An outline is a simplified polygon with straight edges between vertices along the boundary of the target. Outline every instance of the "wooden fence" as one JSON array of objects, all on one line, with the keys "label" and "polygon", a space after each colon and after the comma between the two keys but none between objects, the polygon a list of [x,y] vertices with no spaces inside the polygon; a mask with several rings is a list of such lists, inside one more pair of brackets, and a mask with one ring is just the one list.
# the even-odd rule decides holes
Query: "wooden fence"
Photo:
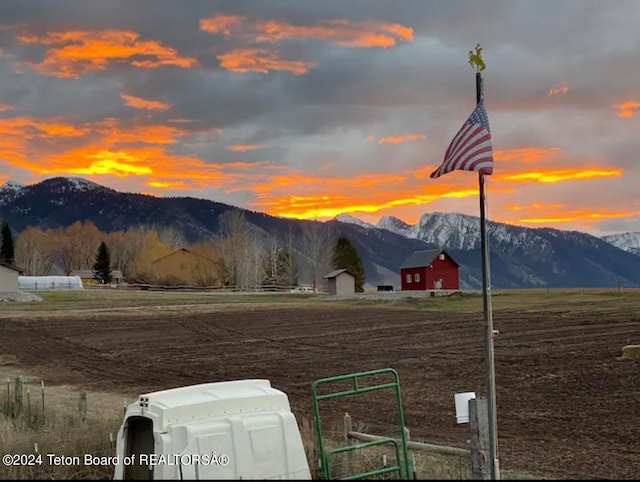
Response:
[{"label": "wooden fence", "polygon": [[326,293],[326,289],[318,288],[315,291],[297,286],[283,286],[271,285],[249,286],[201,286],[179,285],[161,285],[141,283],[103,284],[92,283],[85,285],[86,289],[128,290],[163,291],[203,292],[229,293],[233,294],[252,293],[292,293],[311,294]]}]

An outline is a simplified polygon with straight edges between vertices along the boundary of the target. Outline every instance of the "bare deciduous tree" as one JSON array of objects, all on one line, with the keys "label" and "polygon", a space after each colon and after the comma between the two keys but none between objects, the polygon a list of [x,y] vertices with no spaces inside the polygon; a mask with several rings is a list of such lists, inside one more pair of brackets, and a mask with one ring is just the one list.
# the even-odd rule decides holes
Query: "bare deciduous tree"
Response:
[{"label": "bare deciduous tree", "polygon": [[73,270],[90,270],[92,266],[96,252],[104,235],[98,229],[91,221],[77,222],[65,228],[61,234],[61,255],[64,269],[67,273]]},{"label": "bare deciduous tree", "polygon": [[158,234],[159,241],[173,250],[182,248],[188,245],[184,233],[171,226],[163,226],[154,229]]},{"label": "bare deciduous tree", "polygon": [[54,263],[58,249],[59,233],[52,230],[43,231],[36,227],[27,227],[17,236],[16,243],[15,263],[24,269],[27,276],[45,276],[49,273]]},{"label": "bare deciduous tree", "polygon": [[281,241],[274,237],[269,238],[266,244],[264,254],[264,272],[265,282],[280,287],[292,287],[297,284],[298,274],[297,260],[294,251],[294,241],[291,229],[286,237]]},{"label": "bare deciduous tree", "polygon": [[246,273],[246,268],[249,251],[248,242],[249,227],[243,212],[238,209],[232,209],[220,215],[218,219],[219,225],[219,236],[217,240],[217,245],[220,255],[224,262],[226,274],[226,280],[227,284],[242,289],[248,284]]},{"label": "bare deciduous tree", "polygon": [[302,239],[303,251],[308,259],[310,281],[314,289],[318,289],[322,285],[323,281],[322,277],[329,271],[331,263],[331,256],[333,245],[333,234],[327,224],[316,221],[304,223],[302,229]]}]

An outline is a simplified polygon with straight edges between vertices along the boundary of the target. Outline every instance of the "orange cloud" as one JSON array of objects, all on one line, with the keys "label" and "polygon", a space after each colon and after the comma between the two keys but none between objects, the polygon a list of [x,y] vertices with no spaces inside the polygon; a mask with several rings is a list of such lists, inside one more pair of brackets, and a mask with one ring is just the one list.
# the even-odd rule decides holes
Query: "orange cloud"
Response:
[{"label": "orange cloud", "polygon": [[532,209],[542,210],[563,209],[567,206],[563,204],[543,204],[535,202],[525,206],[507,204],[505,207],[509,210],[516,211],[521,211],[525,210]]},{"label": "orange cloud", "polygon": [[198,190],[209,187],[224,189],[228,191],[247,189],[247,183],[258,183],[264,176],[264,171],[275,171],[281,167],[271,162],[253,163],[208,163],[196,158],[169,153],[164,148],[152,146],[144,147],[130,147],[119,149],[110,149],[103,147],[103,142],[99,142],[54,154],[44,154],[37,162],[24,157],[11,164],[39,175],[66,175],[131,177],[149,178],[146,184],[154,188],[165,189]]},{"label": "orange cloud", "polygon": [[257,149],[263,148],[266,146],[264,145],[247,145],[237,144],[235,145],[227,146],[227,150],[228,149],[235,152],[244,152]]},{"label": "orange cloud", "polygon": [[382,138],[378,140],[378,144],[383,144],[388,143],[395,144],[404,142],[405,140],[403,136],[387,136],[389,137]]},{"label": "orange cloud", "polygon": [[92,132],[98,133],[104,136],[103,140],[107,145],[114,144],[140,143],[153,144],[174,144],[178,142],[177,138],[191,135],[189,131],[175,127],[163,125],[154,125],[122,126],[117,119],[111,118],[107,118],[91,126],[90,128]]},{"label": "orange cloud", "polygon": [[241,16],[221,14],[211,18],[205,19],[201,19],[199,23],[200,29],[207,32],[217,34],[215,33],[220,33],[227,37],[231,34],[231,29],[237,26],[247,19]]},{"label": "orange cloud", "polygon": [[88,129],[80,129],[70,124],[65,123],[62,121],[39,121],[30,117],[16,117],[7,119],[0,119],[0,135],[4,135],[23,136],[28,138],[37,137],[51,138],[52,137],[76,137],[83,136],[88,133]]},{"label": "orange cloud", "polygon": [[563,83],[563,85],[556,87],[551,88],[549,91],[548,96],[553,96],[557,95],[566,94],[567,93],[569,89],[567,85]]},{"label": "orange cloud", "polygon": [[261,42],[277,42],[287,39],[314,39],[327,41],[345,47],[357,47],[361,48],[380,47],[385,48],[395,46],[398,41],[413,41],[413,29],[399,24],[393,24],[370,21],[356,22],[351,22],[347,20],[335,19],[307,26],[290,24],[285,22],[275,21],[259,21],[255,23],[254,27],[258,34],[256,41]]},{"label": "orange cloud", "polygon": [[[257,199],[251,206],[277,216],[300,218],[330,218],[342,212],[355,213],[375,213],[387,209],[395,209],[410,206],[418,206],[443,199],[464,198],[478,194],[477,189],[470,180],[468,188],[445,183],[433,184],[426,187],[416,186],[410,176],[398,174],[372,174],[342,177],[319,177],[287,172],[283,175],[273,175],[265,176],[263,182],[252,184],[251,189],[257,195]],[[498,188],[492,192],[507,192],[510,190]]]},{"label": "orange cloud", "polygon": [[495,176],[498,180],[515,181],[535,181],[541,183],[554,183],[571,180],[582,180],[606,177],[622,177],[622,169],[565,169],[563,170],[553,170],[534,172],[522,172]]},{"label": "orange cloud", "polygon": [[640,211],[636,212],[631,211],[611,212],[596,212],[585,210],[570,210],[568,211],[564,211],[554,216],[550,216],[535,218],[524,218],[516,220],[518,223],[527,224],[541,224],[560,223],[590,220],[608,219],[633,217],[640,215]]},{"label": "orange cloud", "polygon": [[[383,144],[387,143],[394,144],[402,143],[408,141],[412,141],[421,139],[422,140],[426,139],[426,135],[422,134],[410,134],[406,136],[397,135],[380,138],[377,142],[379,144]],[[374,136],[368,136],[367,140],[371,141],[375,140]]]},{"label": "orange cloud", "polygon": [[400,41],[412,41],[414,37],[413,29],[399,24],[370,21],[353,22],[341,19],[335,19],[317,23],[312,25],[296,25],[286,22],[271,20],[260,20],[252,22],[245,17],[221,14],[200,21],[200,29],[215,34],[222,34],[228,37],[235,31],[240,31],[256,42],[274,43],[290,39],[313,39],[330,42],[341,46],[362,48],[379,47],[386,48],[394,46]]},{"label": "orange cloud", "polygon": [[0,112],[3,112],[8,110],[12,110],[14,108],[11,105],[7,104],[0,104]]},{"label": "orange cloud", "polygon": [[[88,175],[113,175],[119,177],[125,177],[131,175],[148,175],[153,173],[149,166],[140,165],[136,165],[141,159],[124,151],[117,151],[101,150],[94,153],[89,153],[82,151],[79,154],[84,156],[85,162],[85,167],[68,167],[65,171],[73,174]],[[65,154],[70,155],[73,160],[75,154],[73,151]]]},{"label": "orange cloud", "polygon": [[618,116],[622,118],[628,118],[634,116],[640,108],[640,103],[635,101],[628,101],[623,103],[614,105],[613,108],[619,110]]},{"label": "orange cloud", "polygon": [[158,188],[164,189],[185,190],[193,190],[193,188],[183,181],[161,181],[151,180],[146,183],[148,186]]},{"label": "orange cloud", "polygon": [[[143,68],[155,68],[168,65],[187,68],[197,65],[197,60],[193,58],[180,56],[175,49],[163,45],[159,42],[151,40],[140,40],[139,34],[130,31],[116,30],[105,30],[101,31],[82,31],[54,32],[41,36],[33,36],[25,35],[17,37],[19,42],[27,44],[37,43],[50,46],[42,62],[26,64],[45,75],[53,75],[60,78],[75,78],[86,73],[106,69],[110,63],[127,63],[132,66]],[[143,60],[133,60],[141,56],[147,58]]]},{"label": "orange cloud", "polygon": [[181,124],[185,124],[193,122],[191,119],[187,119],[178,118],[174,119],[168,119],[168,122]]},{"label": "orange cloud", "polygon": [[[467,190],[452,191],[430,194],[419,194],[397,198],[397,194],[392,191],[375,193],[380,197],[391,198],[386,201],[371,202],[371,196],[363,192],[360,196],[356,193],[341,194],[293,196],[285,196],[272,199],[268,201],[259,201],[251,204],[265,209],[271,215],[303,219],[322,218],[332,218],[341,213],[374,213],[385,209],[394,208],[410,205],[421,205],[443,198],[461,198],[478,195],[478,191],[474,189]],[[316,178],[315,182],[320,182]]]},{"label": "orange cloud", "polygon": [[270,71],[288,71],[296,75],[302,75],[307,73],[309,69],[317,66],[317,62],[310,62],[281,59],[279,52],[260,49],[235,49],[229,52],[221,54],[217,56],[221,67],[229,71],[242,73],[251,72],[256,72],[266,74]]},{"label": "orange cloud", "polygon": [[[191,179],[203,180],[220,178],[220,168],[213,168],[203,161],[169,154],[159,146],[173,144],[181,137],[189,139],[202,134],[163,125],[151,125],[125,126],[115,119],[108,119],[78,127],[53,120],[41,121],[26,117],[7,119],[0,119],[0,156],[11,166],[21,168],[36,174],[79,175],[110,175],[118,177],[159,175],[172,178],[184,176]],[[75,147],[60,152],[59,139],[78,138]]]},{"label": "orange cloud", "polygon": [[527,148],[522,148],[506,150],[497,150],[493,152],[494,161],[501,162],[535,163],[542,160],[546,160],[551,157],[559,155],[560,149],[557,147],[543,148],[529,147]]},{"label": "orange cloud", "polygon": [[168,110],[170,107],[170,105],[159,101],[147,100],[142,98],[124,94],[121,94],[121,97],[124,101],[126,105],[132,107],[140,109],[157,110]]}]

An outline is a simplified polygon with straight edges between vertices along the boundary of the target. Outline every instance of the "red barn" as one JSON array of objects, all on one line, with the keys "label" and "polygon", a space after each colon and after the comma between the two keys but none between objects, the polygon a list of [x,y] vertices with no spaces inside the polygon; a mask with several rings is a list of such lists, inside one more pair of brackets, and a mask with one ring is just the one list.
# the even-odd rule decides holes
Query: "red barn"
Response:
[{"label": "red barn", "polygon": [[427,250],[415,251],[404,261],[400,267],[401,275],[401,290],[422,290],[424,291],[438,289],[449,290],[459,290],[459,264],[454,260],[443,250],[437,249]]}]

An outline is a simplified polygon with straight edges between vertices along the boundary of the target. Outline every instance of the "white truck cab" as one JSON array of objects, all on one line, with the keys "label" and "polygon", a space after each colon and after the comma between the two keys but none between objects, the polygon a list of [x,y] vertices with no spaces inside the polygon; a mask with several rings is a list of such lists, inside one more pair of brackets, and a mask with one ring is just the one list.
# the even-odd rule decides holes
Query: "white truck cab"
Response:
[{"label": "white truck cab", "polygon": [[141,395],[137,402],[127,407],[123,423],[117,435],[114,480],[197,480],[284,479],[311,480],[310,471],[295,416],[291,411],[287,395],[271,387],[270,381],[257,379],[212,383],[178,388]]}]

